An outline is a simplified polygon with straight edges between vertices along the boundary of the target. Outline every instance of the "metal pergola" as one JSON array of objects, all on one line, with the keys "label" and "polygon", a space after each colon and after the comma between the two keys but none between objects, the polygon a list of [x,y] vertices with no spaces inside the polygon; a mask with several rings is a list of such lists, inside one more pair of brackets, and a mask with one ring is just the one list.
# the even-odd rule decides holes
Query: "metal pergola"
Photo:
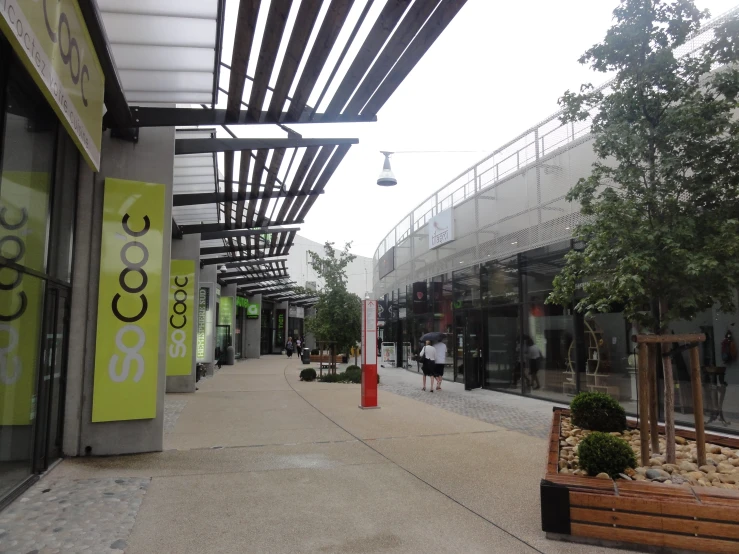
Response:
[{"label": "metal pergola", "polygon": [[[375,121],[382,107],[463,6],[467,0],[395,0],[356,2],[352,0],[187,0],[177,9],[165,0],[150,0],[129,5],[121,0],[79,0],[94,42],[106,42],[101,62],[106,72],[106,114],[103,123],[119,136],[135,140],[141,129],[154,126],[178,126],[175,148],[174,234],[201,234],[201,264],[226,266],[219,280],[237,284],[242,293],[253,294],[260,290],[264,296],[310,306],[316,297],[292,293],[285,262],[299,227],[353,144],[359,142],[354,138],[306,138],[302,136],[323,123]],[[152,12],[154,4],[156,13],[172,19],[165,23],[170,35],[197,29],[213,29],[214,37],[187,36],[160,47],[163,61],[168,47],[194,80],[190,90],[165,83],[167,91],[157,90],[164,68],[156,67],[156,59],[138,58],[118,75],[113,58],[131,54],[125,37],[114,28],[124,9],[130,18]],[[238,4],[232,52],[223,52],[224,16],[232,1]],[[260,130],[272,125],[287,133],[285,138],[243,138],[233,130]],[[215,67],[207,66],[208,48],[215,48]],[[126,103],[127,95],[143,99],[137,106]],[[110,53],[104,29],[115,36]],[[217,129],[227,132],[228,138],[218,136]],[[178,107],[187,100],[194,107]],[[219,94],[226,96],[219,105]]]}]

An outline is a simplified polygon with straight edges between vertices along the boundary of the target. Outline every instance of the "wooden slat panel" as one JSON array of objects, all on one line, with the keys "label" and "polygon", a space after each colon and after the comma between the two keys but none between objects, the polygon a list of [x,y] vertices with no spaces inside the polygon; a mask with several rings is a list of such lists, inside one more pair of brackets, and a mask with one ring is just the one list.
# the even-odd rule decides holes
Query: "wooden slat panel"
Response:
[{"label": "wooden slat panel", "polygon": [[256,226],[264,226],[266,211],[270,203],[269,197],[272,195],[279,170],[285,155],[286,149],[282,149],[276,149],[273,153],[268,172],[265,189],[262,196],[267,200],[262,200],[256,222]]},{"label": "wooden slat panel", "polygon": [[695,497],[691,489],[677,485],[662,484],[634,481],[619,480],[617,486],[619,496],[625,496],[642,495],[648,497],[658,497],[664,499],[670,499],[676,501],[695,501]]},{"label": "wooden slat panel", "polygon": [[606,493],[615,494],[614,482],[610,480],[558,474],[556,475],[547,476],[547,480],[553,483],[564,485],[570,488],[584,489]]},{"label": "wooden slat panel", "polygon": [[703,537],[718,538],[739,539],[739,521],[734,524],[710,522],[673,517],[653,516],[615,511],[598,510],[582,508],[571,508],[570,515],[572,522],[593,523],[652,530],[678,534],[687,533]]},{"label": "wooden slat panel", "polygon": [[691,502],[685,501],[673,501],[655,498],[639,497],[606,496],[599,493],[590,494],[578,492],[570,492],[570,506],[610,509],[660,515],[688,517],[698,517],[704,520],[739,522],[739,505],[733,506],[700,504],[696,499]]},{"label": "wooden slat panel", "polygon": [[272,121],[278,121],[292,84],[312,31],[315,25],[321,6],[321,2],[301,2],[296,19],[296,23],[293,28],[280,69],[268,110],[268,119]]},{"label": "wooden slat panel", "polygon": [[251,51],[260,5],[260,0],[240,0],[235,33],[230,75],[226,117],[227,121],[237,121],[239,116],[245,83],[247,67]]},{"label": "wooden slat panel", "polygon": [[248,176],[251,159],[251,150],[241,150],[241,156],[239,172],[239,184],[237,196],[236,213],[236,217],[237,227],[241,227],[244,219],[244,206],[246,199],[246,189],[248,182]]},{"label": "wooden slat panel", "polygon": [[[693,490],[700,501],[704,504],[723,504],[735,506],[739,511],[739,491],[735,490],[721,489],[695,486]],[[739,522],[739,512],[738,510],[737,514]]]},{"label": "wooden slat panel", "polygon": [[234,151],[228,151],[224,153],[224,186],[225,218],[226,228],[229,229],[233,228],[231,219],[233,204],[233,185],[234,163]]},{"label": "wooden slat panel", "polygon": [[[308,171],[316,156],[319,151],[319,147],[311,147],[306,149],[294,177],[289,190],[289,194],[293,197],[298,194],[305,179]],[[287,198],[283,203],[278,214],[277,219],[280,220],[284,219],[291,207],[293,202],[293,198]]]},{"label": "wooden slat panel", "polygon": [[719,554],[736,554],[739,550],[739,542],[730,540],[723,540],[699,538],[686,535],[676,535],[646,531],[616,528],[577,523],[573,523],[571,529],[573,536],[577,536],[617,541],[672,548],[688,549]]},{"label": "wooden slat panel", "polygon": [[302,72],[288,111],[288,121],[295,121],[299,120],[320,74],[341,30],[353,4],[353,0],[332,0]]},{"label": "wooden slat panel", "polygon": [[265,149],[258,151],[254,165],[252,177],[252,183],[247,210],[247,214],[245,220],[246,227],[254,227],[254,218],[257,201],[260,196],[259,191],[268,153]]},{"label": "wooden slat panel", "polygon": [[411,7],[371,68],[342,113],[347,114],[358,114],[364,105],[400,57],[416,35],[423,24],[439,3],[440,0],[427,0],[423,2],[415,2]]},{"label": "wooden slat panel", "polygon": [[292,3],[292,0],[271,0],[260,51],[257,61],[254,78],[248,103],[247,116],[247,121],[258,121],[262,110],[267,90]]},{"label": "wooden slat panel", "polygon": [[[312,189],[314,185],[335,147],[331,146],[324,146],[319,153],[312,165],[300,190],[302,193],[306,193]],[[297,215],[302,203],[298,201],[298,198],[295,198],[290,209],[287,219],[291,221],[297,220]]]},{"label": "wooden slat panel", "polygon": [[465,0],[442,0],[442,4],[437,9],[417,35],[382,83],[361,111],[366,114],[376,114],[411,71],[467,1]]},{"label": "wooden slat panel", "polygon": [[375,23],[371,29],[361,48],[354,59],[324,112],[328,116],[335,116],[342,112],[344,107],[382,47],[408,8],[411,0],[388,0]]},{"label": "wooden slat panel", "polygon": [[[313,190],[315,192],[323,191],[328,182],[350,149],[350,145],[339,145],[324,169]],[[315,202],[317,197],[310,197],[301,197],[296,199],[296,204],[304,200],[304,205],[296,219],[302,222]]]}]

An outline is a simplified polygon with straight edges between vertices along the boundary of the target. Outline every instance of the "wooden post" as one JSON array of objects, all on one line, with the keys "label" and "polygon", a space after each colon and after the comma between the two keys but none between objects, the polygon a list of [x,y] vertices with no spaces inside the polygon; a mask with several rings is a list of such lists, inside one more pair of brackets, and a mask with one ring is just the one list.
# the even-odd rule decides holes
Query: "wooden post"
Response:
[{"label": "wooden post", "polygon": [[639,344],[638,357],[639,407],[640,415],[641,465],[649,467],[650,454],[649,449],[649,438],[650,434],[649,423],[649,414],[650,410],[649,405],[648,360],[648,345],[644,343]]},{"label": "wooden post", "polygon": [[652,455],[657,457],[660,453],[659,438],[659,398],[658,391],[657,368],[658,345],[648,345],[649,354],[648,359],[649,400],[649,416],[650,432]]},{"label": "wooden post", "polygon": [[706,451],[704,421],[703,404],[703,400],[699,351],[698,347],[693,347],[690,351],[692,392],[693,396],[693,404],[695,423],[697,452],[698,466],[706,465]]}]

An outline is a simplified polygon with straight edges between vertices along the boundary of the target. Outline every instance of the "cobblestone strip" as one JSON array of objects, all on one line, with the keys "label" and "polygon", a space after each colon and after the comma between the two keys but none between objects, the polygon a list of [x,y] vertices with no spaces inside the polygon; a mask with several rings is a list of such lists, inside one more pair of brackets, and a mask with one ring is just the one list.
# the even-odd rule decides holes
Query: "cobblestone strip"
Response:
[{"label": "cobblestone strip", "polygon": [[127,540],[151,479],[133,478],[93,479],[55,482],[47,479],[42,480],[0,514],[0,553],[5,554],[122,554],[127,547]]},{"label": "cobblestone strip", "polygon": [[182,411],[187,403],[187,399],[179,395],[177,396],[165,396],[164,419],[164,433],[166,434],[174,431],[177,421]]},{"label": "cobblestone strip", "polygon": [[512,405],[511,401],[496,404],[494,397],[496,393],[490,392],[488,397],[483,398],[479,395],[474,395],[467,392],[457,392],[445,390],[434,393],[424,392],[417,386],[396,382],[390,382],[380,385],[381,389],[390,392],[427,403],[454,413],[483,421],[539,438],[548,438],[551,421],[551,408],[543,410],[530,410]]}]

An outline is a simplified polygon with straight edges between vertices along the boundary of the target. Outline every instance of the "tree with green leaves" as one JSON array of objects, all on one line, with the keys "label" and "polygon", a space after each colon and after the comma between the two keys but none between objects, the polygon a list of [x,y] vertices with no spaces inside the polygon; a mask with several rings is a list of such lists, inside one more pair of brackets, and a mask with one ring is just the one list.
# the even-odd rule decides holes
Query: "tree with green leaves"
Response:
[{"label": "tree with green leaves", "polygon": [[[599,72],[615,72],[615,78],[606,93],[584,84],[579,93],[567,91],[560,100],[563,122],[585,121],[592,114],[593,146],[598,158],[589,177],[581,179],[568,194],[568,200],[579,203],[584,222],[575,231],[576,238],[584,241],[585,249],[568,253],[565,267],[554,283],[554,291],[547,301],[564,305],[575,303],[575,310],[588,313],[605,312],[622,305],[625,317],[649,332],[668,333],[671,321],[688,320],[717,304],[722,311],[732,311],[739,278],[739,123],[737,113],[739,94],[739,17],[726,18],[715,27],[712,40],[696,52],[678,54],[677,49],[688,50],[690,36],[698,32],[709,13],[696,8],[692,0],[622,0],[614,12],[615,24],[609,29],[603,42],[592,47],[578,60]],[[674,464],[674,382],[668,344],[663,344],[667,461]]]},{"label": "tree with green leaves", "polygon": [[324,286],[318,293],[319,299],[315,307],[316,314],[306,320],[306,329],[315,336],[318,341],[335,341],[337,352],[345,352],[361,338],[361,298],[347,290],[346,266],[357,257],[350,253],[351,243],[347,243],[342,251],[337,251],[332,242],[325,242],[324,247],[325,255],[321,256],[314,252],[309,252],[311,260],[310,264],[313,269],[324,282]]}]

